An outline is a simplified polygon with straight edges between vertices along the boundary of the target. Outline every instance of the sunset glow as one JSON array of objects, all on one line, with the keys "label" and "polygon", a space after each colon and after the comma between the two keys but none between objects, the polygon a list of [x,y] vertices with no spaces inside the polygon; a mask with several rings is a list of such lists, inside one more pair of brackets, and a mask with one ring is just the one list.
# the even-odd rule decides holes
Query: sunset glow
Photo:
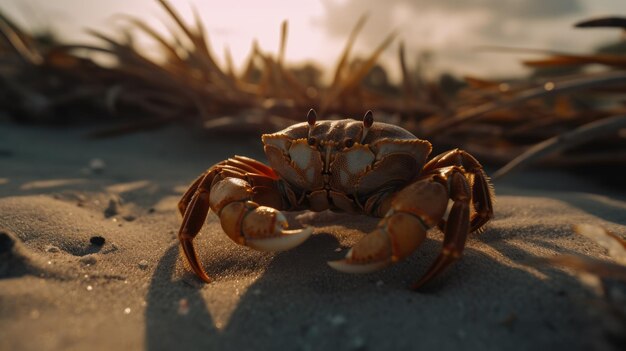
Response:
[{"label": "sunset glow", "polygon": [[[497,1],[485,0],[474,6],[456,6],[454,1],[437,2],[396,0],[388,2],[344,0],[304,1],[273,0],[269,1],[216,1],[170,0],[171,5],[189,22],[193,21],[192,8],[196,8],[205,25],[216,57],[222,62],[225,50],[230,50],[235,64],[240,67],[247,57],[255,39],[265,52],[274,53],[278,51],[281,22],[287,20],[289,25],[286,61],[294,64],[312,61],[328,66],[335,62],[351,30],[361,14],[369,14],[369,19],[355,45],[355,54],[365,55],[370,52],[393,30],[398,30],[400,40],[406,43],[408,56],[417,58],[420,53],[426,51],[434,54],[433,74],[444,71],[462,74],[489,76],[519,75],[525,72],[519,63],[520,55],[513,56],[476,51],[479,45],[495,45],[539,48],[578,52],[589,51],[601,43],[617,39],[616,32],[609,30],[576,31],[570,27],[579,19],[615,12],[618,1],[604,0],[589,2],[570,0],[550,2],[551,6],[542,10],[538,1],[510,1],[506,7]],[[9,0],[2,8],[32,28],[51,28],[63,38],[94,41],[83,29],[94,28],[111,34],[124,27],[124,22],[114,14],[127,14],[135,16],[165,31],[166,16],[154,0],[113,0],[105,2],[73,0],[59,0],[52,2],[40,0]],[[391,47],[381,60],[388,66],[392,76],[397,75],[396,49]],[[417,59],[410,59],[409,63],[414,64]]]}]

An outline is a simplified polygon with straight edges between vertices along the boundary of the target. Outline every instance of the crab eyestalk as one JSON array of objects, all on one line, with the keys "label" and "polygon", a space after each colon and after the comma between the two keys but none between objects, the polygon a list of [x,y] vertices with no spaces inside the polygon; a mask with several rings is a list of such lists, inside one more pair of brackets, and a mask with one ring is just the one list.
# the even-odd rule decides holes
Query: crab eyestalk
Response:
[{"label": "crab eyestalk", "polygon": [[307,114],[307,122],[310,128],[314,127],[315,124],[317,119],[316,111],[314,109],[310,109],[308,113]]},{"label": "crab eyestalk", "polygon": [[316,113],[314,109],[310,109],[308,113],[307,114],[308,134],[308,135],[307,139],[310,145],[314,144],[312,137],[311,139],[311,134],[314,127],[316,123],[317,117]]},{"label": "crab eyestalk", "polygon": [[373,116],[372,110],[368,110],[365,114],[363,118],[363,131],[361,139],[361,143],[362,145],[374,121]]}]

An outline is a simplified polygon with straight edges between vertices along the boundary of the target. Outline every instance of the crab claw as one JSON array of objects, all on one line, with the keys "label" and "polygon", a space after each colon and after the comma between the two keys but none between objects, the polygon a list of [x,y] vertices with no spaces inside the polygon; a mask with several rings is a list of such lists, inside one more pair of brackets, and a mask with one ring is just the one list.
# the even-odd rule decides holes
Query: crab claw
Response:
[{"label": "crab claw", "polygon": [[344,259],[340,260],[326,262],[333,268],[339,271],[347,273],[369,273],[383,268],[392,263],[392,255],[389,237],[384,229],[379,228],[374,231],[363,238],[349,251]]},{"label": "crab claw", "polygon": [[384,260],[375,262],[367,263],[356,263],[348,257],[342,260],[330,261],[327,262],[329,266],[336,270],[344,273],[357,274],[370,273],[381,269],[387,266],[391,263],[391,260]]},{"label": "crab claw", "polygon": [[288,250],[299,245],[307,239],[313,232],[313,227],[304,227],[306,228],[295,230],[279,230],[279,236],[270,238],[258,239],[248,239],[246,242],[247,246],[260,251],[283,251]]},{"label": "crab claw", "polygon": [[286,229],[288,225],[285,216],[279,211],[273,208],[264,206],[260,206],[250,210],[250,211],[244,218],[242,225],[241,230],[245,238],[245,245],[254,249],[261,251],[283,251],[288,250],[299,245],[303,242],[313,233],[313,227],[306,227],[302,229],[290,230]]},{"label": "crab claw", "polygon": [[413,252],[421,243],[424,239],[426,234],[425,229],[422,227],[418,218],[410,214],[406,213],[396,212],[382,221],[378,228],[360,240],[347,254],[345,258],[341,260],[327,262],[331,267],[339,271],[347,273],[369,273],[383,268],[404,258]]}]

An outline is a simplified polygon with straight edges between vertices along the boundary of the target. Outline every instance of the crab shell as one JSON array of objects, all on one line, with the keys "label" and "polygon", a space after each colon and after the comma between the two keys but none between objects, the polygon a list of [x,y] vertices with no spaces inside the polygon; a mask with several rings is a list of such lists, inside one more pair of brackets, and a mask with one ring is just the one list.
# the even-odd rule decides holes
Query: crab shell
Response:
[{"label": "crab shell", "polygon": [[381,216],[385,213],[374,213],[373,204],[378,197],[372,195],[390,193],[417,177],[432,149],[431,144],[427,141],[419,139],[405,129],[385,123],[375,122],[368,127],[366,122],[349,119],[342,120],[326,120],[309,123],[305,122],[296,124],[276,133],[263,135],[264,150],[273,169],[293,190],[287,194],[291,202],[314,211],[322,211],[327,209],[352,212],[366,212]]}]

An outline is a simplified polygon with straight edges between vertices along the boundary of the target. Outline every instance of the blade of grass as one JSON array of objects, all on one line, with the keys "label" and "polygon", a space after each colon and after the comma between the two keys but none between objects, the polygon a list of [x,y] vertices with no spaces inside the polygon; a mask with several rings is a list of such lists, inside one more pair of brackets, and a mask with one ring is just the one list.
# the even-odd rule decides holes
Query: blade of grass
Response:
[{"label": "blade of grass", "polygon": [[614,27],[626,29],[626,17],[620,17],[614,16],[616,17],[604,17],[587,20],[582,21],[575,24],[575,27],[579,28],[602,27]]},{"label": "blade of grass", "polygon": [[522,61],[524,65],[531,67],[552,67],[556,66],[558,67],[568,65],[570,66],[575,65],[598,64],[614,67],[626,67],[626,58],[622,55],[558,55],[543,59],[527,60]]},{"label": "blade of grass", "polygon": [[621,83],[626,83],[626,71],[612,71],[612,72],[597,74],[591,74],[571,79],[559,80],[548,82],[542,86],[526,90],[519,93],[510,98],[502,99],[477,106],[464,111],[441,121],[429,129],[424,130],[423,136],[432,136],[453,129],[451,128],[462,123],[466,123],[490,112],[518,105],[524,102],[534,99],[552,96],[558,94],[598,87]]},{"label": "blade of grass", "polygon": [[281,25],[281,29],[280,42],[278,60],[278,64],[282,71],[284,68],[284,63],[286,48],[288,32],[288,21],[284,20]]},{"label": "blade of grass", "polygon": [[340,83],[338,87],[333,86],[329,95],[322,102],[321,110],[324,111],[333,105],[337,99],[339,99],[342,95],[358,86],[375,64],[382,53],[393,41],[397,37],[397,32],[391,32],[385,39],[368,58],[354,71]]},{"label": "blade of grass", "polygon": [[414,88],[410,73],[408,69],[406,64],[405,53],[405,49],[404,42],[400,42],[398,51],[399,61],[401,69],[402,75],[403,93],[403,97],[405,108],[408,112],[409,111],[413,110],[414,100],[415,102]]},{"label": "blade of grass", "polygon": [[334,86],[339,83],[345,67],[348,61],[348,59],[356,38],[367,20],[368,16],[367,14],[363,14],[358,20],[355,26],[351,32],[347,41],[346,45],[338,63],[335,69],[334,77],[331,86]]},{"label": "blade of grass", "polygon": [[584,125],[571,131],[554,137],[535,145],[522,154],[511,161],[492,175],[492,179],[496,179],[501,178],[515,170],[519,170],[531,164],[547,157],[597,138],[616,133],[620,128],[626,128],[626,115],[619,115],[592,122]]},{"label": "blade of grass", "polygon": [[40,64],[44,61],[40,53],[30,47],[23,39],[23,35],[20,34],[17,29],[12,26],[11,23],[6,21],[4,17],[0,17],[0,33],[11,48],[23,61],[35,65]]},{"label": "blade of grass", "polygon": [[116,16],[126,21],[131,24],[145,33],[150,37],[158,42],[166,52],[167,56],[174,60],[178,64],[183,64],[184,62],[175,47],[167,41],[164,37],[143,21],[138,18],[129,15],[125,15],[121,14]]}]

